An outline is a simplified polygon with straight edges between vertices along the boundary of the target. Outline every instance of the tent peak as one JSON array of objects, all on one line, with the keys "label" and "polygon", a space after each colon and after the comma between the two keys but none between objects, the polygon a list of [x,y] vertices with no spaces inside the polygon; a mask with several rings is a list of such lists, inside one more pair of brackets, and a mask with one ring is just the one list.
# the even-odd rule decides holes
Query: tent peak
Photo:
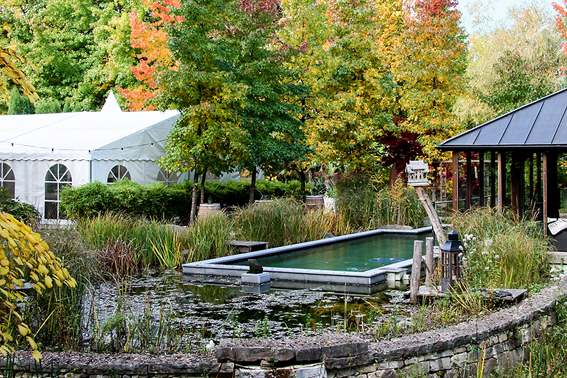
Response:
[{"label": "tent peak", "polygon": [[110,91],[102,109],[101,108],[101,112],[107,113],[113,113],[120,112],[122,111],[116,99],[112,90],[110,90]]}]

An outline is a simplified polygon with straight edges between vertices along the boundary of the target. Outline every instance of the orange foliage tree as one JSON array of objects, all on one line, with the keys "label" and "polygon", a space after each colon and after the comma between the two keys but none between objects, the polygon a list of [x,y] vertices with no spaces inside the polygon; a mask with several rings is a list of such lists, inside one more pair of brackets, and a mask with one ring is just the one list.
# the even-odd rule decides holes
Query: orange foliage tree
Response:
[{"label": "orange foliage tree", "polygon": [[156,83],[156,73],[163,68],[175,69],[176,65],[171,52],[168,47],[169,36],[166,31],[168,27],[182,20],[179,16],[174,15],[173,10],[180,7],[179,0],[143,0],[148,9],[151,18],[147,20],[140,20],[137,12],[133,10],[130,15],[131,37],[131,46],[139,51],[137,57],[139,63],[130,68],[137,80],[141,82],[136,88],[130,89],[118,88],[122,96],[126,98],[128,108],[133,111],[154,110],[156,106],[151,102],[158,90]]}]

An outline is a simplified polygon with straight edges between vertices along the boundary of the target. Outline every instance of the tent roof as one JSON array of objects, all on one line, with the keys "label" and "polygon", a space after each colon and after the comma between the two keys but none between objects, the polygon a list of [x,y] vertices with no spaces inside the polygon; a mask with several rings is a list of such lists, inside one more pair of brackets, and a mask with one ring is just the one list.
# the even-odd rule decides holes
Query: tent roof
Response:
[{"label": "tent roof", "polygon": [[[91,152],[104,150],[105,146],[122,150],[139,148],[141,141],[149,138],[134,138],[128,137],[151,129],[158,125],[163,129],[170,130],[180,114],[174,110],[162,112],[155,111],[149,112],[122,112],[113,96],[109,95],[103,111],[99,112],[87,112],[21,115],[0,115],[0,158],[5,159],[14,158],[39,159],[64,157],[70,159],[90,159]],[[161,131],[157,134],[150,132],[153,136],[157,136],[160,140],[151,139],[149,143],[154,142],[164,142],[168,132]]]},{"label": "tent roof", "polygon": [[437,148],[443,150],[455,151],[476,150],[567,150],[567,89],[564,89],[512,111],[456,136],[441,143]]}]

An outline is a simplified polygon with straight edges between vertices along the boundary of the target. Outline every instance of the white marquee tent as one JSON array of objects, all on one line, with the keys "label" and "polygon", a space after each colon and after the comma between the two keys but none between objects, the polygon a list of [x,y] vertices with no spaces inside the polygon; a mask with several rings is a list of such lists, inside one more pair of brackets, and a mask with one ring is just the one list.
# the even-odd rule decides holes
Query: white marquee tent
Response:
[{"label": "white marquee tent", "polygon": [[101,112],[85,112],[27,115],[0,115],[0,186],[4,186],[14,196],[37,207],[45,218],[58,218],[58,191],[65,185],[79,186],[94,181],[109,183],[121,178],[128,178],[142,184],[158,181],[168,181],[169,174],[160,170],[155,160],[165,153],[164,146],[168,134],[179,116],[178,111],[122,112],[111,91]]}]

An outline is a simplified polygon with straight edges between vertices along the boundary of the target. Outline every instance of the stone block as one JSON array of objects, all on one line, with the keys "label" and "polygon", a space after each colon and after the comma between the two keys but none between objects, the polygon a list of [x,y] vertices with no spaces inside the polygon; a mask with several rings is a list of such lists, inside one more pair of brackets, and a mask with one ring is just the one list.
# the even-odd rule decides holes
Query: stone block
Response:
[{"label": "stone block", "polygon": [[377,370],[394,370],[402,368],[404,366],[404,362],[402,361],[387,361],[377,364]]},{"label": "stone block", "polygon": [[503,343],[508,340],[508,336],[507,333],[503,333],[499,335],[499,343]]},{"label": "stone block", "polygon": [[451,364],[459,367],[463,367],[468,361],[468,353],[464,352],[462,352],[464,353],[456,354],[452,357],[451,358]]},{"label": "stone block", "polygon": [[268,374],[267,373],[271,372],[268,370],[258,369],[248,368],[236,368],[235,371],[235,377],[238,378],[268,378]]},{"label": "stone block", "polygon": [[295,369],[295,378],[327,378],[327,373],[324,364],[318,364],[316,365],[300,367]]},{"label": "stone block", "polygon": [[393,370],[384,370],[386,371],[382,371],[381,374],[376,377],[378,378],[398,378],[398,377],[397,373]]},{"label": "stone block", "polygon": [[441,358],[429,361],[429,372],[435,372],[447,370],[451,369],[452,365],[450,357],[444,357],[446,358]]},{"label": "stone block", "polygon": [[255,274],[249,273],[245,273],[241,275],[241,283],[244,284],[253,285],[257,285],[264,284],[270,282],[271,278],[271,276],[269,272],[262,272],[264,273]]},{"label": "stone block", "polygon": [[359,369],[359,371],[361,374],[365,374],[372,373],[377,371],[376,365],[372,364],[372,365],[365,366]]}]

